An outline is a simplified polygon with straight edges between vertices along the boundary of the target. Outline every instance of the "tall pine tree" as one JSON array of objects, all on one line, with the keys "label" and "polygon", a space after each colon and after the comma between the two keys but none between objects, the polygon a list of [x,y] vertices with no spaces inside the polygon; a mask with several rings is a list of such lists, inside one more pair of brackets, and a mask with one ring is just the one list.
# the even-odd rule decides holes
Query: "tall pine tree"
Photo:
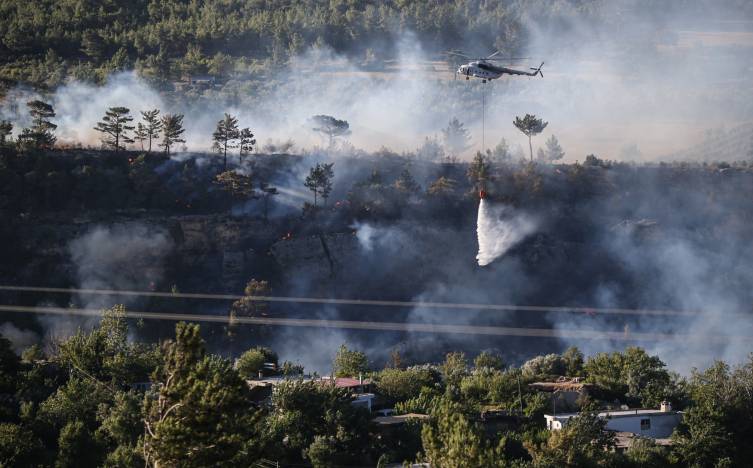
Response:
[{"label": "tall pine tree", "polygon": [[158,389],[156,397],[145,400],[145,430],[144,451],[148,463],[158,466],[202,467],[207,466],[248,466],[259,455],[256,443],[255,430],[259,419],[250,399],[248,386],[228,360],[215,356],[207,356],[197,325],[179,323],[176,327],[176,339],[164,346],[164,363],[154,372],[152,379]]},{"label": "tall pine tree", "polygon": [[225,112],[223,120],[218,121],[216,129],[213,134],[214,146],[223,156],[223,172],[227,170],[227,149],[236,147],[235,146],[234,142],[239,138],[240,134],[238,127],[238,119]]},{"label": "tall pine tree", "polygon": [[186,141],[181,137],[185,130],[183,127],[183,114],[166,114],[161,118],[163,140],[159,145],[165,148],[165,152],[169,157],[171,147],[176,143],[183,143]]},{"label": "tall pine tree", "polygon": [[130,109],[123,107],[111,107],[106,112],[102,120],[98,122],[94,130],[103,133],[102,143],[113,149],[116,153],[120,150],[125,148],[125,144],[134,142],[134,140],[128,136],[127,132],[134,129],[134,126],[128,124],[134,119],[130,116]]},{"label": "tall pine tree", "polygon": [[156,109],[152,110],[144,111],[141,112],[144,123],[146,138],[148,141],[148,151],[151,152],[152,148],[152,141],[157,139],[163,128],[163,123],[159,117],[160,110]]},{"label": "tall pine tree", "polygon": [[35,100],[27,102],[29,113],[32,119],[32,127],[24,129],[18,139],[22,144],[36,148],[50,148],[54,146],[56,139],[53,132],[58,127],[50,121],[56,114],[52,105],[39,100]]}]

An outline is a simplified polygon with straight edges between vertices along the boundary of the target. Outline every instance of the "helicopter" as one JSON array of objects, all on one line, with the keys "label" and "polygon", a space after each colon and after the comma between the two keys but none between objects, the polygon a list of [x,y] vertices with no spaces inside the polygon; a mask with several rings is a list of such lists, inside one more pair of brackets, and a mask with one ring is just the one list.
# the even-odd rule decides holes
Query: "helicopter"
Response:
[{"label": "helicopter", "polygon": [[497,51],[487,57],[479,58],[473,58],[457,52],[448,52],[448,54],[462,57],[471,61],[466,64],[460,65],[455,72],[455,80],[458,74],[465,76],[468,81],[470,77],[474,77],[482,79],[482,83],[496,79],[506,74],[510,75],[539,76],[543,77],[542,69],[544,62],[537,68],[530,68],[531,72],[523,71],[495,65],[489,62],[496,61],[520,60],[520,58],[494,58],[500,53]]}]

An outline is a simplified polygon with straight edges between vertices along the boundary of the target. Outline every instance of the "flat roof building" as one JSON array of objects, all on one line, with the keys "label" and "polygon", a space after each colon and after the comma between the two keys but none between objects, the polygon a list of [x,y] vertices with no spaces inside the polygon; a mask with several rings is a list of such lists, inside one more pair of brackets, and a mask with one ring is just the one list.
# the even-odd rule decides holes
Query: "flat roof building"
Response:
[{"label": "flat roof building", "polygon": [[[661,439],[668,438],[682,419],[682,412],[673,411],[668,403],[663,403],[661,409],[637,409],[599,412],[597,416],[607,420],[606,429],[617,432],[626,432],[654,439]],[[564,413],[555,415],[545,415],[548,430],[560,430],[565,427],[571,418],[576,417],[580,413]]]}]

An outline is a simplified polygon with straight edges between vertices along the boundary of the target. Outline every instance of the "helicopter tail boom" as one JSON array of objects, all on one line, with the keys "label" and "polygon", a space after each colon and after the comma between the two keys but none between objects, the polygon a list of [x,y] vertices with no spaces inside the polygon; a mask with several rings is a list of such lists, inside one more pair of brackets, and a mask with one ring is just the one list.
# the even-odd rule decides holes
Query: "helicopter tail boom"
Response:
[{"label": "helicopter tail boom", "polygon": [[541,71],[542,66],[543,68],[544,62],[542,62],[540,66],[537,68],[529,68],[534,71],[530,73],[527,74],[534,77],[538,75],[542,77],[543,79],[543,74]]}]

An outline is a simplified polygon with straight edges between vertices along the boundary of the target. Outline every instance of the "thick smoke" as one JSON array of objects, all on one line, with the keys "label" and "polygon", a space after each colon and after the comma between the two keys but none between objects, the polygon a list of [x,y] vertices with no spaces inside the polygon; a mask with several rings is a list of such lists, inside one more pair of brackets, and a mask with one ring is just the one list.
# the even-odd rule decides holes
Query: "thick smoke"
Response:
[{"label": "thick smoke", "polygon": [[33,331],[21,329],[9,322],[4,322],[0,327],[0,336],[10,341],[13,349],[18,355],[25,349],[38,342],[38,336]]},{"label": "thick smoke", "polygon": [[[77,286],[84,289],[106,289],[139,290],[155,289],[159,285],[164,273],[166,259],[172,246],[172,242],[162,228],[151,227],[141,224],[135,223],[109,226],[98,226],[71,242],[69,249],[72,262],[75,266]],[[133,303],[133,299],[128,297],[102,297],[83,295],[76,299],[86,307],[93,308],[104,307],[115,302],[129,304]]]},{"label": "thick smoke", "polygon": [[513,213],[511,208],[506,206],[490,206],[483,197],[479,203],[477,227],[477,232],[479,248],[476,258],[480,266],[486,266],[504,254],[536,229],[536,223],[526,215]]},{"label": "thick smoke", "polygon": [[[552,317],[555,327],[562,330],[585,329],[610,329],[624,332],[627,339],[631,333],[668,333],[676,336],[656,341],[640,342],[641,346],[660,356],[675,369],[686,372],[695,367],[705,367],[717,359],[732,363],[743,362],[751,351],[751,338],[753,331],[753,318],[750,314],[750,294],[743,285],[753,281],[753,275],[744,245],[747,241],[728,234],[728,245],[713,245],[708,232],[694,239],[688,233],[658,225],[648,228],[656,231],[651,239],[643,239],[632,229],[618,229],[604,242],[609,256],[613,256],[638,284],[603,283],[596,290],[591,302],[598,307],[623,307],[628,300],[634,308],[642,309],[669,308],[698,314],[675,316],[604,316]],[[588,353],[624,348],[626,342],[584,341],[564,340],[571,344],[576,344]],[[637,293],[631,297],[625,297],[627,293]]]}]

